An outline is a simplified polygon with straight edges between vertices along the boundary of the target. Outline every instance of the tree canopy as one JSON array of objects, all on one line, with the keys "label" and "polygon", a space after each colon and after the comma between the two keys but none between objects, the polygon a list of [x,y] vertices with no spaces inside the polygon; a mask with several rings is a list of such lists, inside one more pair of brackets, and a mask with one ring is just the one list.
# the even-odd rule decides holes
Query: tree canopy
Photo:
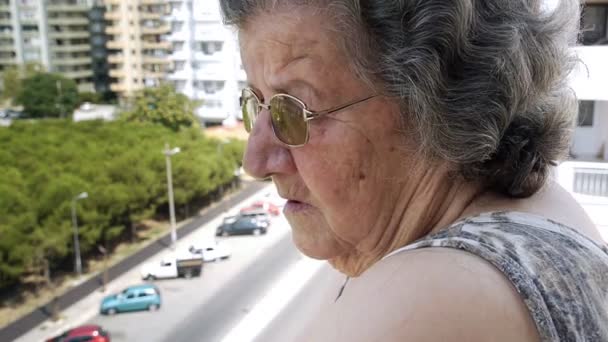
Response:
[{"label": "tree canopy", "polygon": [[163,84],[158,87],[145,88],[135,94],[134,99],[133,108],[129,111],[125,112],[121,117],[126,121],[147,122],[157,123],[176,131],[183,127],[198,127],[199,124],[194,112],[199,103],[190,99],[185,95],[175,91],[174,87],[169,84]]},{"label": "tree canopy", "polygon": [[80,104],[80,100],[76,82],[59,74],[49,73],[37,73],[22,80],[22,88],[16,98],[17,104],[23,105],[25,113],[32,118],[42,118],[49,117],[53,118],[66,117],[70,116],[74,109]]},{"label": "tree canopy", "polygon": [[117,121],[113,122],[92,121],[75,123],[68,120],[38,120],[34,121],[13,122],[12,126],[0,128],[0,200],[0,289],[19,282],[22,276],[40,267],[43,261],[48,262],[53,271],[70,264],[73,254],[70,208],[74,197],[85,190],[90,197],[77,202],[80,242],[83,258],[95,252],[97,245],[109,246],[128,236],[130,227],[133,223],[166,211],[168,201],[166,179],[165,158],[162,152],[165,142],[181,148],[181,153],[172,157],[174,190],[176,209],[205,198],[219,187],[232,182],[234,170],[242,157],[243,142],[232,141],[219,152],[219,141],[204,137],[198,128],[183,129],[177,132],[165,127],[144,122]]}]

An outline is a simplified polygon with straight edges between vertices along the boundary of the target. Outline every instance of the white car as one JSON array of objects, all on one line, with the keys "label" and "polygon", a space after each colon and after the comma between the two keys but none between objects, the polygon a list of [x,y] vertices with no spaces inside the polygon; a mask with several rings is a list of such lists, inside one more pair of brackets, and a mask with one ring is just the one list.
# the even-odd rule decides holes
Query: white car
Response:
[{"label": "white car", "polygon": [[194,244],[189,247],[189,252],[202,258],[206,262],[222,260],[228,259],[231,255],[231,251],[229,247],[224,243],[220,243],[213,241],[198,244]]}]

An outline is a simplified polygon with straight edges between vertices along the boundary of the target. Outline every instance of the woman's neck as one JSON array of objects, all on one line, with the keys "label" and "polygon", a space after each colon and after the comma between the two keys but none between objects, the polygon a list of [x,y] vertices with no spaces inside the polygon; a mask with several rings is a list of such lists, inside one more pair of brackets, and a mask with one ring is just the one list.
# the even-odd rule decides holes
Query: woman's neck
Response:
[{"label": "woman's neck", "polygon": [[448,226],[459,219],[467,207],[480,192],[480,186],[474,183],[465,181],[459,177],[451,177],[448,172],[440,168],[436,169],[431,168],[419,177],[412,177],[410,181],[399,184],[399,192],[392,208],[386,208],[392,212],[387,220],[378,219],[378,223],[364,239],[352,249],[346,253],[329,260],[330,264],[339,271],[349,276],[359,276],[380,259],[392,251],[409,244],[414,241]]}]

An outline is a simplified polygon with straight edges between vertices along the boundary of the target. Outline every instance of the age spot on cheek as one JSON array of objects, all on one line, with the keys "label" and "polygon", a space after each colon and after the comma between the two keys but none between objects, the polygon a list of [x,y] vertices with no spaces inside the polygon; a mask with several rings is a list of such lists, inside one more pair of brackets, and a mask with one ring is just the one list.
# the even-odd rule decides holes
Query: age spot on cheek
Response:
[{"label": "age spot on cheek", "polygon": [[366,175],[364,173],[360,173],[359,176],[359,180],[360,180],[362,181],[366,179]]}]

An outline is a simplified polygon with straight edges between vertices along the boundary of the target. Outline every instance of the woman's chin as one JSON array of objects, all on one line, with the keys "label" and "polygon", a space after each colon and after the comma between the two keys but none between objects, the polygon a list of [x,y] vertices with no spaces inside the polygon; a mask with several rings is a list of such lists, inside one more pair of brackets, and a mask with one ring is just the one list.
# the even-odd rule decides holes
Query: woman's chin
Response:
[{"label": "woman's chin", "polygon": [[326,232],[316,231],[292,225],[292,240],[299,251],[303,254],[313,259],[324,260],[334,258],[342,253],[342,249],[338,242],[330,236]]}]

